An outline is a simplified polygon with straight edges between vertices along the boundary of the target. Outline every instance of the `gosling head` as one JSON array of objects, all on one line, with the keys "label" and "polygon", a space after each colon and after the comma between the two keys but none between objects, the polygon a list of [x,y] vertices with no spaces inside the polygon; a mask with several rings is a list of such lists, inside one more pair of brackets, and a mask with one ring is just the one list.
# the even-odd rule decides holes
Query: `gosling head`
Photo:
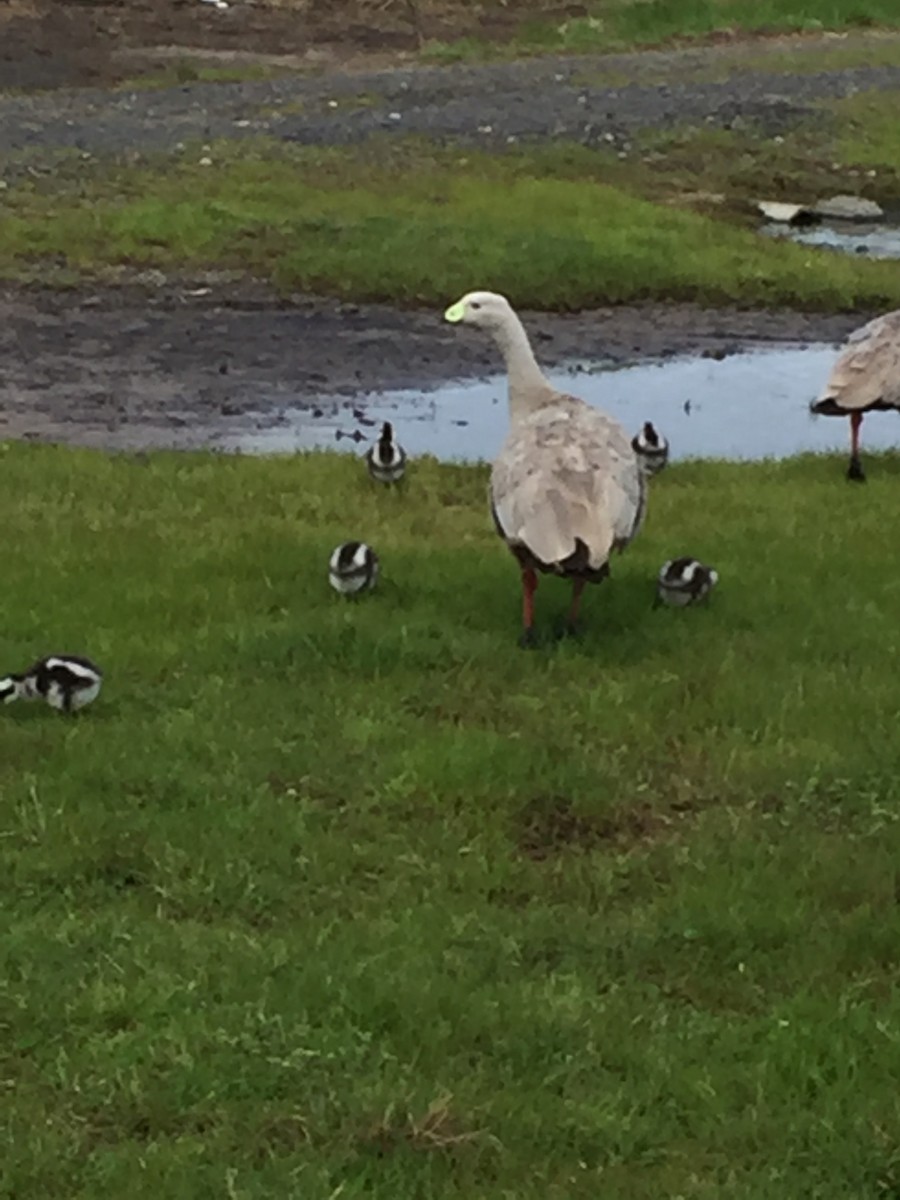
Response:
[{"label": "gosling head", "polygon": [[12,675],[0,679],[0,704],[9,704],[24,696],[24,691],[23,680],[21,676]]},{"label": "gosling head", "polygon": [[652,475],[656,474],[665,468],[668,462],[669,454],[669,446],[667,441],[655,428],[651,422],[645,422],[641,430],[632,440],[632,447],[647,475]]}]

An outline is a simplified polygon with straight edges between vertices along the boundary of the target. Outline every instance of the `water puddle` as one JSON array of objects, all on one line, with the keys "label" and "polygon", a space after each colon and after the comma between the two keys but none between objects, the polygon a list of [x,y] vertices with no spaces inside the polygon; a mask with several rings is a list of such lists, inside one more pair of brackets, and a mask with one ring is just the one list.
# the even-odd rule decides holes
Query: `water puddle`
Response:
[{"label": "water puddle", "polygon": [[786,239],[809,246],[878,259],[900,258],[900,226],[881,223],[840,222],[836,221],[826,224],[793,226],[774,222],[761,226],[761,232],[767,236]]},{"label": "water puddle", "polygon": [[[846,420],[811,416],[807,408],[826,378],[838,352],[833,346],[770,348],[732,355],[721,360],[693,356],[625,367],[580,364],[547,372],[553,384],[607,410],[636,432],[644,420],[652,420],[670,441],[672,460],[694,457],[753,459],[785,457],[808,451],[845,451],[849,439]],[[385,419],[394,423],[398,437],[410,454],[433,454],[443,460],[473,461],[492,458],[500,448],[508,425],[505,378],[500,376],[479,382],[449,384],[431,392],[403,391],[366,395],[352,402],[342,399],[310,408],[284,409],[278,424],[226,438],[227,448],[250,453],[271,453],[323,448],[361,452]],[[900,439],[898,425],[887,415],[866,422],[865,445],[872,449],[896,445]]]}]

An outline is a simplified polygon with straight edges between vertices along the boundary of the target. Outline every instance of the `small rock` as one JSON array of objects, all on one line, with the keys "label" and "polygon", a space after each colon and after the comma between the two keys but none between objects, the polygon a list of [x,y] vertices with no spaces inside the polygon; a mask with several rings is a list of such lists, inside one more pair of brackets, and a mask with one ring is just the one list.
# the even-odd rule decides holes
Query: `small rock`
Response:
[{"label": "small rock", "polygon": [[758,210],[769,220],[781,223],[795,224],[811,217],[814,210],[808,206],[800,204],[783,202],[759,201],[757,205]]},{"label": "small rock", "polygon": [[208,157],[205,156],[199,159],[199,165],[206,167],[212,166],[212,160]]},{"label": "small rock", "polygon": [[843,220],[869,220],[884,217],[883,209],[875,202],[861,197],[849,195],[838,195],[821,201],[814,206],[814,210],[818,215]]},{"label": "small rock", "polygon": [[701,190],[700,191],[685,193],[676,198],[676,203],[695,204],[712,204],[719,205],[724,204],[726,198],[724,194]]}]

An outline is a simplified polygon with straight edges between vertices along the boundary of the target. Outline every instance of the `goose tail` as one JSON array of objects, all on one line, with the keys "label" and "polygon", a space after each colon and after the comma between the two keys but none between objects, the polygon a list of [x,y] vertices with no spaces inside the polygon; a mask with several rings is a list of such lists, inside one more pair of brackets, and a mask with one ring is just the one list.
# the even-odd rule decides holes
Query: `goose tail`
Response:
[{"label": "goose tail", "polygon": [[810,412],[815,415],[838,416],[844,416],[848,415],[848,410],[840,406],[836,397],[830,395],[826,395],[814,401],[810,405]]}]

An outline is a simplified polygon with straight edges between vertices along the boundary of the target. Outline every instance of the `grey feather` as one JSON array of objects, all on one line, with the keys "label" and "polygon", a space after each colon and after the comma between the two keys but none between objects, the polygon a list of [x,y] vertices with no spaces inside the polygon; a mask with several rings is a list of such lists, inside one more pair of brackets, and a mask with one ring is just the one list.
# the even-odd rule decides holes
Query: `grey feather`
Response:
[{"label": "grey feather", "polygon": [[853,332],[848,339],[842,352],[835,363],[827,383],[815,405],[823,405],[823,411],[843,413],[861,412],[874,407],[885,408],[900,408],[900,311],[894,311],[875,319]]}]

